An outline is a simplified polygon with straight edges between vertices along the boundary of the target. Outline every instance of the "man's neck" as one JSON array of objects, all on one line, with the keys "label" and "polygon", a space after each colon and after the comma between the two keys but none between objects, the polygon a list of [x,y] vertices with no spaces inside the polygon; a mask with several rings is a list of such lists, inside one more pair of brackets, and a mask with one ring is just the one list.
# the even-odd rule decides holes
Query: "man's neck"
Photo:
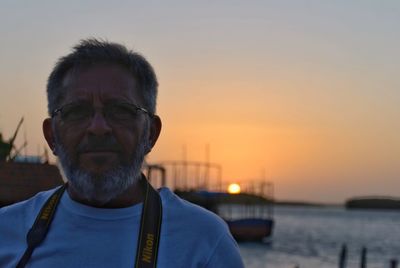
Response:
[{"label": "man's neck", "polygon": [[139,203],[143,201],[144,197],[144,192],[143,185],[139,180],[133,184],[127,189],[123,192],[111,200],[106,203],[104,203],[94,200],[89,200],[83,197],[74,189],[72,185],[68,184],[67,191],[71,199],[82,204],[98,208],[122,208],[131,206]]}]

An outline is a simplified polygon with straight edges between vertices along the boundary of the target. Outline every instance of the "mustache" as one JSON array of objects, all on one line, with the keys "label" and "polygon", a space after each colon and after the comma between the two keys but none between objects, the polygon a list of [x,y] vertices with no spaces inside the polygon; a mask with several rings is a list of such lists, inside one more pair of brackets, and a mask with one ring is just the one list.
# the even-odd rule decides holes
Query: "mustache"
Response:
[{"label": "mustache", "polygon": [[87,139],[86,139],[79,144],[77,149],[78,153],[91,152],[110,151],[114,152],[118,152],[122,149],[114,137],[110,136],[102,137],[94,136]]}]

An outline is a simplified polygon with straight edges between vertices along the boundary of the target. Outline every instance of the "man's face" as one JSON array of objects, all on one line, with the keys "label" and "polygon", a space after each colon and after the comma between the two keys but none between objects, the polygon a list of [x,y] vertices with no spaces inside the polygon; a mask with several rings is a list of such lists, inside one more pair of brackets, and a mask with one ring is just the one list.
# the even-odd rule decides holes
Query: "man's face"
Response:
[{"label": "man's face", "polygon": [[95,113],[90,119],[83,122],[70,122],[63,120],[62,115],[54,116],[53,128],[56,153],[59,157],[63,168],[70,183],[79,191],[89,199],[95,199],[99,201],[106,202],[131,185],[139,175],[140,167],[144,156],[152,146],[150,139],[150,118],[144,112],[139,112],[134,120],[122,123],[110,120],[103,113],[103,108],[108,105],[118,103],[129,103],[142,107],[143,104],[135,78],[125,69],[117,65],[95,65],[90,67],[79,69],[73,74],[67,75],[64,80],[64,85],[67,93],[61,105],[78,104],[94,107]]},{"label": "man's face", "polygon": [[[81,169],[96,174],[100,174],[120,164],[129,164],[133,153],[138,149],[139,142],[147,125],[147,119],[145,113],[139,113],[136,119],[129,124],[113,124],[107,121],[102,114],[102,109],[106,104],[113,103],[130,103],[142,106],[143,101],[141,100],[138,87],[134,78],[130,73],[121,67],[116,65],[97,65],[81,70],[72,75],[67,76],[64,81],[64,85],[67,89],[67,93],[61,106],[72,103],[81,103],[94,106],[93,107],[98,109],[88,125],[84,125],[63,122],[56,117],[59,126],[58,131],[60,141],[65,147],[67,154],[72,158],[71,161]],[[104,145],[104,149],[101,140],[114,140],[114,142],[109,141],[110,145]],[[97,142],[99,148],[95,147]],[[93,146],[89,145],[94,142]]]}]

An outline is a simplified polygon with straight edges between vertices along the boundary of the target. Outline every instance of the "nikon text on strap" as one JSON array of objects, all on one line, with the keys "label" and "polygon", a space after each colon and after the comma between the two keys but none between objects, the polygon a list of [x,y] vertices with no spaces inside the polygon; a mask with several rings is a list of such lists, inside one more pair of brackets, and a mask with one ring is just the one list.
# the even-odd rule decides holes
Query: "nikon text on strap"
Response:
[{"label": "nikon text on strap", "polygon": [[[136,255],[135,268],[155,268],[157,263],[158,250],[160,237],[162,214],[162,207],[160,195],[158,193],[149,183],[143,174],[140,182],[145,189],[145,193],[140,226],[140,230]],[[44,240],[46,236],[54,216],[55,211],[62,195],[67,185],[64,185],[55,192],[49,198],[41,209],[32,227],[27,234],[27,241],[28,245],[16,268],[23,268],[28,262],[35,248]]]},{"label": "nikon text on strap", "polygon": [[162,213],[162,207],[160,195],[158,193],[143,176],[143,182],[146,186],[145,187],[145,197],[143,205],[138,243],[136,257],[136,263],[135,267],[145,268],[156,267],[157,258],[161,227]]}]

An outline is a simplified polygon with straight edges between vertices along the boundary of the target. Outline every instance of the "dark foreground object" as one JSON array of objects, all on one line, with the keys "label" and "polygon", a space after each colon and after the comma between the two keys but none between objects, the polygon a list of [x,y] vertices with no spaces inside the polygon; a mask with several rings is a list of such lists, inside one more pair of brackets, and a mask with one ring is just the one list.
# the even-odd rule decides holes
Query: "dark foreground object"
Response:
[{"label": "dark foreground object", "polygon": [[0,162],[0,207],[13,204],[14,203],[25,200],[33,196],[38,192],[48,190],[63,184],[62,178],[58,169],[55,165],[51,165],[46,163],[1,162]]},{"label": "dark foreground object", "polygon": [[251,241],[257,241],[262,242],[266,238],[271,236],[274,223],[272,219],[244,218],[246,219],[234,220],[226,220],[232,235],[236,240],[240,242]]},{"label": "dark foreground object", "polygon": [[400,210],[400,200],[396,199],[388,198],[358,198],[356,199],[352,199],[347,201],[346,204],[346,208],[349,209],[393,209]]}]

